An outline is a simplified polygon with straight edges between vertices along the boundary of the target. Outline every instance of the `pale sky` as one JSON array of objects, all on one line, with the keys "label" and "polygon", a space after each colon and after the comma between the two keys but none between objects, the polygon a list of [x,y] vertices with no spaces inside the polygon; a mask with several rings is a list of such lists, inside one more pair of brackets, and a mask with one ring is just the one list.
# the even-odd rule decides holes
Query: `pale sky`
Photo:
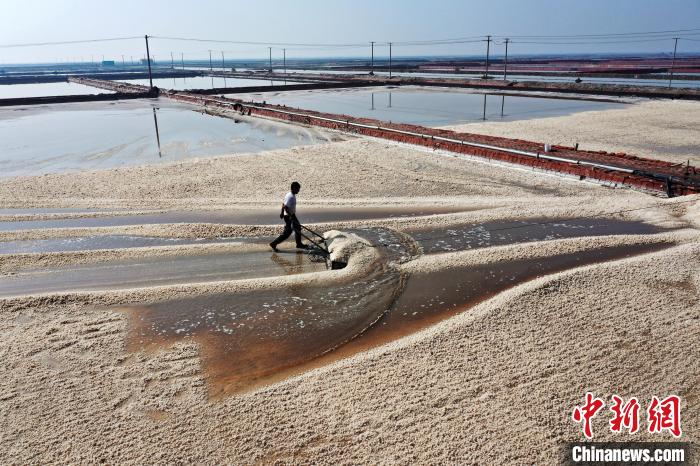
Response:
[{"label": "pale sky", "polygon": [[[208,49],[219,61],[222,49],[228,58],[267,58],[267,43],[366,44],[370,41],[387,42],[417,41],[490,35],[503,36],[562,36],[695,29],[687,38],[679,40],[679,53],[700,52],[700,0],[432,0],[428,1],[408,0],[267,0],[219,0],[123,0],[119,1],[83,0],[0,0],[0,63],[84,59],[120,59],[141,58],[144,54],[144,35],[259,42],[264,44],[248,45],[173,41],[153,38],[151,51],[157,60],[170,59],[170,51],[178,58],[182,51],[187,59],[208,58]],[[662,52],[672,52],[673,40],[669,37],[643,42],[600,40],[598,44],[527,44],[539,39],[513,39],[509,53]],[[393,52],[396,57],[422,55],[465,55],[484,54],[484,42],[434,46],[395,46]],[[287,58],[323,56],[369,56],[369,45],[351,48],[301,47],[288,45]],[[95,39],[137,36],[141,39],[99,43],[11,48],[3,46],[12,44]],[[387,47],[378,45],[374,53],[380,58],[388,53]],[[496,55],[502,54],[503,45],[494,44],[491,51]],[[275,58],[281,57],[281,46],[275,46],[272,53]]]}]

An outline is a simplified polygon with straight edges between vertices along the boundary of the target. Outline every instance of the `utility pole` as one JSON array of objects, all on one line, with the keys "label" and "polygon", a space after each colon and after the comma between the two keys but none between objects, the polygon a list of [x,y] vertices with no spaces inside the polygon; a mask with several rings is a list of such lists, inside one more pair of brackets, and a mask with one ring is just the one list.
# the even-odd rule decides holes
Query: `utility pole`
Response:
[{"label": "utility pole", "polygon": [[672,84],[674,69],[675,65],[676,53],[677,49],[678,37],[674,38],[674,47],[672,63],[670,71],[669,84],[669,88],[671,88]]},{"label": "utility pole", "polygon": [[225,71],[225,60],[224,51],[221,51],[222,61],[222,71],[226,72]]},{"label": "utility pole", "polygon": [[392,42],[389,42],[389,78],[393,77],[392,76]]},{"label": "utility pole", "polygon": [[[509,40],[507,37],[505,40],[505,50],[504,71],[504,81],[508,80],[507,79],[507,74],[508,46]],[[504,107],[505,95],[502,95],[501,116],[502,117],[503,117],[504,111]]]},{"label": "utility pole", "polygon": [[149,48],[148,35],[145,35],[145,37],[147,56],[148,69],[149,75],[150,89],[153,89],[152,75],[151,64],[150,52]]},{"label": "utility pole", "polygon": [[122,65],[124,68],[125,64],[125,60],[124,55],[121,55],[122,59]]},{"label": "utility pole", "polygon": [[171,69],[174,69],[174,58],[172,50],[171,53]]},{"label": "utility pole", "polygon": [[181,65],[183,70],[185,69],[184,60],[184,54],[185,53],[181,52]]},{"label": "utility pole", "polygon": [[373,41],[371,41],[371,74],[374,74],[374,46],[375,42]]},{"label": "utility pole", "polygon": [[132,66],[133,64],[134,66],[134,61],[133,56],[130,56]]},{"label": "utility pole", "polygon": [[209,55],[210,67],[210,71],[213,71],[212,58],[212,50],[209,50]]},{"label": "utility pole", "polygon": [[486,38],[487,44],[486,58],[484,79],[488,79],[489,60],[490,44],[491,40],[491,36],[487,34],[487,40]]},{"label": "utility pole", "polygon": [[286,48],[283,48],[283,70],[285,77],[287,73],[286,66]]},{"label": "utility pole", "polygon": [[272,65],[272,55],[271,50],[272,52],[272,47],[268,47],[269,51],[269,71],[271,74],[273,70]]},{"label": "utility pole", "polygon": [[507,76],[508,52],[508,46],[509,40],[507,37],[505,40],[505,52],[504,71],[504,81],[507,80]]}]

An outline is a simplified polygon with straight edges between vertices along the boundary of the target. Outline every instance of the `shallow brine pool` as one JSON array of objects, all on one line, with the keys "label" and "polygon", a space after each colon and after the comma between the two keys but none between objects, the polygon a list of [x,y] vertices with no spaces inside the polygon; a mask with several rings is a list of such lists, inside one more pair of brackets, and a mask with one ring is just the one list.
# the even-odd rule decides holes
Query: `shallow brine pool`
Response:
[{"label": "shallow brine pool", "polygon": [[264,151],[328,141],[328,137],[321,131],[261,120],[223,118],[202,113],[194,107],[161,99],[7,107],[0,109],[0,177],[40,174],[169,162],[191,158]]},{"label": "shallow brine pool", "polygon": [[623,107],[624,103],[601,101],[518,96],[507,96],[480,94],[457,89],[408,87],[397,88],[387,87],[372,88],[255,93],[243,95],[231,95],[231,97],[329,113],[348,115],[354,117],[373,118],[378,120],[437,127],[481,120],[501,120],[508,121],[567,115],[579,112]]},{"label": "shallow brine pool", "polygon": [[53,96],[76,95],[103,94],[110,94],[114,92],[84,85],[68,82],[56,82],[52,83],[11,84],[4,84],[0,85],[0,99],[12,98],[35,97]]}]

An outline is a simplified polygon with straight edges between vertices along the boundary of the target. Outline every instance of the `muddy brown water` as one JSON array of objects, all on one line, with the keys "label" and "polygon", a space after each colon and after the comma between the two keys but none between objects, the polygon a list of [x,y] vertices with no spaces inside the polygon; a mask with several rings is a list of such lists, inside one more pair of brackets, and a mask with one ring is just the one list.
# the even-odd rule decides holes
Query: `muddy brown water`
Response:
[{"label": "muddy brown water", "polygon": [[[0,221],[0,231],[15,231],[29,229],[107,227],[152,224],[187,223],[208,223],[250,225],[271,225],[280,224],[279,209],[273,209],[198,211],[177,211],[154,214],[109,216],[101,217],[14,221]],[[416,206],[412,207],[347,207],[299,208],[299,217],[302,223],[312,223],[409,217],[462,212],[473,210],[467,207]]]},{"label": "muddy brown water", "polygon": [[633,221],[602,217],[600,218],[572,218],[556,220],[540,218],[519,221],[505,220],[436,228],[426,228],[405,230],[418,242],[425,254],[439,253],[528,242],[592,236],[658,233],[669,230],[640,221]]},{"label": "muddy brown water", "polygon": [[212,398],[243,391],[270,381],[278,376],[332,350],[360,334],[391,308],[401,289],[402,277],[393,264],[407,259],[416,252],[414,244],[406,241],[406,237],[388,230],[363,228],[362,235],[381,247],[377,259],[370,268],[371,272],[359,279],[342,281],[329,285],[292,286],[287,288],[216,294],[161,302],[150,305],[122,308],[129,314],[130,328],[127,344],[129,351],[156,349],[169,346],[178,341],[195,341],[201,345]]},{"label": "muddy brown water", "polygon": [[404,336],[456,314],[504,290],[536,277],[576,267],[658,250],[669,245],[640,245],[612,247],[550,257],[453,269],[432,273],[420,273],[408,276],[399,272],[395,264],[406,260],[418,251],[415,243],[390,230],[366,229],[358,232],[378,248],[381,256],[366,276],[356,280],[323,285],[297,286],[272,290],[262,290],[201,296],[127,308],[130,324],[127,346],[130,351],[159,349],[180,341],[192,341],[201,344],[205,375],[209,383],[210,395],[215,398],[252,389],[360,352]]},{"label": "muddy brown water", "polygon": [[532,279],[586,265],[610,261],[661,250],[672,245],[657,243],[609,247],[570,254],[468,267],[462,267],[447,269],[436,272],[414,274],[408,277],[402,293],[390,311],[360,337],[353,340],[328,357],[329,361],[347,357],[418,331],[457,314],[508,289]]}]

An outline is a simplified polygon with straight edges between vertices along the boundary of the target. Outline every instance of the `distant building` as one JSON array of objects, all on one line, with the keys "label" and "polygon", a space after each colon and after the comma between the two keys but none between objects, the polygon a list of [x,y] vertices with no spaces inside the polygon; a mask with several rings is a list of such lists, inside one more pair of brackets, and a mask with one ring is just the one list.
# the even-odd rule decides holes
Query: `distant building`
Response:
[{"label": "distant building", "polygon": [[101,62],[102,66],[115,66],[115,61],[113,60],[104,60]]},{"label": "distant building", "polygon": [[[146,58],[143,58],[139,60],[142,65],[146,65],[148,64],[148,60]],[[151,58],[150,60],[151,64],[155,64],[154,60]]]}]

